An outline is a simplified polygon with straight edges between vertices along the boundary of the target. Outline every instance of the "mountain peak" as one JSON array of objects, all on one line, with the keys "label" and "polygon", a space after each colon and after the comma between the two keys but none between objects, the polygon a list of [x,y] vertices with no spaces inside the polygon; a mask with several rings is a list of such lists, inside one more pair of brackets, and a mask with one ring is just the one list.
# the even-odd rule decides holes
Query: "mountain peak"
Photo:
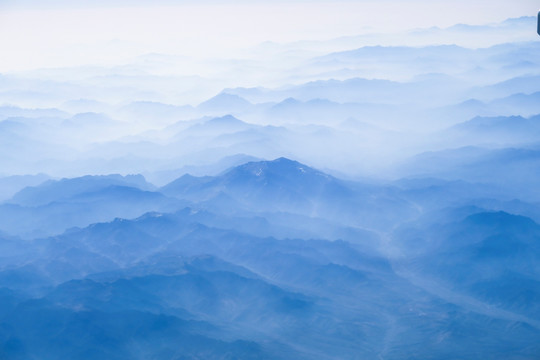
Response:
[{"label": "mountain peak", "polygon": [[240,110],[252,105],[251,103],[238,95],[226,93],[223,92],[219,94],[200,104],[199,104],[198,108],[205,110],[222,110],[226,109],[231,110]]},{"label": "mountain peak", "polygon": [[227,114],[227,115],[220,117],[213,118],[205,122],[206,125],[242,125],[246,123],[229,114]]},{"label": "mountain peak", "polygon": [[330,178],[330,176],[301,163],[284,157],[280,157],[270,161],[265,161],[249,162],[231,169],[223,175],[228,178],[252,177],[269,179],[267,178],[292,178],[312,176],[317,176],[325,178]]}]

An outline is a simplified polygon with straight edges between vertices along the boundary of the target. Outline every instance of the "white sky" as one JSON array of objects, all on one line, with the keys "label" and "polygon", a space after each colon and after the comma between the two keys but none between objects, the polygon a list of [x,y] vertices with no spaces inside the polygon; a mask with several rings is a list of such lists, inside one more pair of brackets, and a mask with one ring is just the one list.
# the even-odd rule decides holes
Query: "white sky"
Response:
[{"label": "white sky", "polygon": [[340,1],[245,1],[227,2],[163,1],[158,5],[121,6],[123,1],[117,0],[114,6],[99,6],[94,4],[92,8],[81,6],[73,7],[77,2],[67,2],[71,7],[62,6],[62,0],[57,0],[54,6],[45,7],[43,2],[36,2],[41,8],[32,7],[32,0],[18,2],[0,0],[0,73],[42,67],[56,67],[86,64],[103,64],[120,63],[140,54],[155,52],[193,56],[234,56],[235,48],[250,46],[264,41],[287,42],[299,40],[320,40],[375,31],[390,32],[434,26],[447,27],[457,23],[482,24],[501,21],[507,18],[536,15],[538,0],[482,0]]}]

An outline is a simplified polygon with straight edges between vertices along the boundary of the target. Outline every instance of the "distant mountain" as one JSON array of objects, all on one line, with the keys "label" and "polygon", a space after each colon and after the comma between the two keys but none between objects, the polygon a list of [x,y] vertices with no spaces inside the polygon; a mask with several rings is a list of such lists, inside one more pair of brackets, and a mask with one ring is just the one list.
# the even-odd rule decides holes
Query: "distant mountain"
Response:
[{"label": "distant mountain", "polygon": [[269,119],[279,119],[280,123],[286,120],[292,123],[318,124],[331,125],[335,124],[355,116],[361,117],[367,114],[372,110],[377,107],[384,113],[384,107],[373,104],[339,103],[323,99],[314,99],[307,101],[299,101],[293,98],[288,98],[268,108],[264,113]]},{"label": "distant mountain", "polygon": [[527,117],[540,113],[540,91],[529,94],[520,93],[511,95],[505,98],[494,100],[488,106],[501,115],[519,115]]},{"label": "distant mountain", "polygon": [[250,128],[252,125],[242,121],[231,115],[226,115],[221,117],[213,118],[207,120],[191,126],[177,135],[177,137],[188,136],[217,136],[225,133],[236,132]]},{"label": "distant mountain", "polygon": [[[495,185],[490,185],[482,183],[475,183],[462,180],[451,180],[451,181],[434,178],[408,178],[400,179],[392,184],[401,189],[400,195],[416,204],[420,205],[425,210],[436,211],[451,206],[455,206],[461,204],[466,204],[483,199],[497,199],[505,196],[504,190]],[[436,214],[430,212],[431,218],[437,218]]]},{"label": "distant mountain", "polygon": [[[219,176],[198,178],[186,175],[159,189],[166,195],[197,202],[202,202],[211,209],[215,207],[226,208],[229,201],[230,211],[287,212],[332,219],[346,224],[365,225],[371,220],[371,226],[378,226],[389,221],[396,214],[410,214],[414,213],[410,205],[398,197],[388,196],[384,188],[375,188],[361,184],[348,183],[297,162],[284,158],[279,158],[273,161],[251,162],[231,169]],[[375,209],[381,210],[376,221],[373,215]],[[383,212],[383,208],[393,209],[392,214]]]},{"label": "distant mountain", "polygon": [[519,93],[485,102],[475,99],[470,99],[460,103],[436,109],[432,116],[436,116],[440,119],[443,119],[450,124],[454,124],[469,120],[478,117],[520,116],[528,118],[540,113],[540,92],[536,92],[531,94],[527,94]]},{"label": "distant mountain", "polygon": [[[532,94],[538,92],[538,87],[537,85],[540,80],[540,76],[528,74],[511,78],[494,84],[473,89],[470,93],[472,97],[483,99],[496,99],[510,96],[514,94]],[[527,55],[528,58],[531,55]]]},{"label": "distant mountain", "polygon": [[388,94],[399,92],[404,87],[403,84],[387,80],[373,79],[365,79],[356,77],[342,81],[334,79],[311,81],[303,84],[290,86],[274,90],[257,88],[253,89],[246,89],[242,88],[234,89],[228,89],[227,91],[234,94],[238,94],[260,99],[262,101],[274,101],[287,103],[286,98],[292,105],[292,99],[299,101],[308,101],[318,99],[322,99],[334,102],[364,102],[389,103],[392,99],[379,97],[380,91],[387,91]]},{"label": "distant mountain", "polygon": [[230,113],[236,113],[248,110],[252,105],[251,103],[238,95],[222,92],[214,97],[198,105],[197,108],[200,111],[211,114],[219,113],[224,115]]},{"label": "distant mountain", "polygon": [[520,27],[529,28],[530,26],[535,24],[536,18],[533,16],[523,16],[515,18],[509,18],[499,23],[490,24],[486,25],[472,25],[460,24],[449,27],[448,29],[465,29],[463,30],[474,29],[497,28],[502,27]]},{"label": "distant mountain", "polygon": [[[292,196],[302,193],[307,194],[317,190],[321,190],[329,184],[339,184],[338,180],[300,163],[284,158],[280,158],[272,161],[251,162],[235,167],[216,177],[197,178],[193,177],[183,177],[167,185],[160,190],[166,194],[173,194],[192,197],[199,196],[201,191],[211,193],[215,189],[222,189],[226,188],[239,195],[243,192],[246,196],[250,196],[250,191],[272,191],[278,189],[286,191]],[[189,184],[190,190],[184,189]],[[193,189],[194,184],[197,188]]]},{"label": "distant mountain", "polygon": [[[383,78],[365,78],[357,76],[344,79],[330,79],[310,81],[302,84],[288,86],[277,89],[246,89],[242,88],[236,89],[227,89],[228,92],[236,94],[266,102],[281,102],[291,98],[303,102],[314,101],[313,106],[322,106],[316,102],[326,101],[340,104],[347,103],[355,104],[361,108],[361,104],[382,105],[418,104],[421,99],[425,99],[434,86],[442,88],[435,98],[432,93],[432,105],[452,103],[462,98],[462,94],[470,85],[451,76],[443,76],[427,80],[421,79],[406,82],[390,80]],[[289,99],[290,104],[284,103],[283,105],[294,105]],[[342,65],[337,63],[336,67]],[[376,62],[380,60],[372,60]]]},{"label": "distant mountain", "polygon": [[48,175],[42,174],[38,174],[36,175],[17,175],[5,177],[0,177],[0,201],[2,201],[11,198],[18,192],[24,188],[31,186],[36,186],[50,179]]},{"label": "distant mountain", "polygon": [[[77,226],[86,226],[94,222],[109,221],[117,217],[128,218],[135,218],[149,211],[173,211],[186,205],[186,203],[175,199],[168,198],[160,193],[149,191],[153,186],[145,181],[143,177],[139,175],[124,176],[116,175],[107,176],[87,176],[79,178],[58,180],[50,180],[36,187],[28,187],[20,191],[6,203],[0,205],[0,229],[8,233],[28,237],[48,236],[61,233],[69,228]],[[32,222],[26,222],[31,218]]]},{"label": "distant mountain", "polygon": [[[0,356],[17,359],[39,358],[38,351],[46,351],[50,359],[104,357],[114,359],[132,358],[277,359],[332,359],[428,357],[453,358],[457,354],[466,358],[492,357],[514,351],[533,359],[540,349],[536,345],[540,327],[537,257],[540,253],[540,226],[528,218],[482,208],[504,198],[498,188],[461,180],[449,181],[433,178],[401,180],[388,184],[345,181],[293,160],[281,157],[272,161],[254,161],[234,166],[213,177],[185,175],[156,190],[141,176],[90,176],[49,182],[22,190],[0,209],[0,270]],[[490,149],[466,148],[432,155],[439,167],[451,173],[466,160],[484,161],[495,153]],[[236,117],[214,120],[227,123],[238,124]],[[477,351],[472,344],[487,344]],[[489,197],[481,205],[476,197]]]},{"label": "distant mountain", "polygon": [[398,46],[394,47],[390,46],[368,46],[357,49],[329,54],[315,59],[319,62],[340,62],[345,63],[354,62],[360,60],[365,61],[368,59],[380,59],[383,61],[395,61],[397,60],[407,62],[416,59],[420,59],[424,61],[444,63],[454,57],[460,59],[466,54],[470,55],[472,51],[463,47],[452,45],[436,45],[432,46],[420,47]]},{"label": "distant mountain", "polygon": [[[112,185],[103,188],[90,190],[68,197],[41,204],[32,204],[22,205],[7,203],[0,205],[0,228],[9,234],[21,236],[25,238],[32,238],[59,234],[72,227],[79,226],[86,226],[94,222],[109,221],[117,217],[128,218],[135,218],[149,211],[173,211],[186,205],[187,203],[166,197],[160,193],[145,191],[133,187]],[[33,219],[29,223],[28,219]]]},{"label": "distant mountain", "polygon": [[[416,233],[416,241],[424,241],[422,256],[409,260],[417,270],[426,273],[445,282],[458,292],[467,293],[491,303],[531,317],[537,320],[540,319],[540,308],[537,304],[540,297],[540,284],[538,280],[540,273],[537,262],[540,257],[540,226],[529,218],[501,212],[487,212],[479,211],[456,221],[449,220],[442,226],[440,222]],[[413,234],[408,229],[409,237]]]},{"label": "distant mountain", "polygon": [[454,126],[444,132],[444,137],[448,138],[451,137],[454,144],[458,144],[510,146],[521,146],[540,141],[540,114],[529,118],[519,116],[477,117]]},{"label": "distant mountain", "polygon": [[469,132],[489,132],[494,131],[509,132],[513,131],[523,133],[537,130],[540,126],[540,116],[533,117],[529,119],[526,119],[520,116],[512,116],[508,117],[502,116],[497,117],[476,117],[466,122],[454,126],[453,129]]},{"label": "distant mountain", "polygon": [[58,137],[58,133],[54,126],[55,121],[51,121],[54,125],[48,125],[41,122],[44,119],[11,118],[0,122],[0,156],[2,159],[2,172],[8,174],[22,174],[40,172],[46,172],[44,168],[28,166],[47,157],[60,157],[67,153],[65,145],[55,141]]},{"label": "distant mountain", "polygon": [[214,163],[205,164],[197,163],[186,165],[181,168],[171,170],[157,171],[148,174],[144,174],[147,179],[152,183],[161,186],[163,186],[167,184],[181,176],[189,173],[196,176],[213,175],[220,173],[231,167],[240,165],[247,162],[260,160],[260,159],[244,154],[235,154],[230,156],[226,156]]},{"label": "distant mountain", "polygon": [[112,125],[116,125],[119,123],[103,113],[85,112],[87,113],[79,113],[65,120],[61,125],[65,128],[101,128]]},{"label": "distant mountain", "polygon": [[[359,354],[368,358],[395,348],[402,354],[410,340],[400,336],[388,339],[388,326],[396,325],[398,334],[430,339],[421,350],[405,350],[414,353],[447,355],[448,346],[468,348],[469,338],[456,335],[454,328],[463,326],[491,345],[481,353],[496,354],[515,345],[517,341],[529,342],[537,336],[539,330],[510,320],[487,316],[447,302],[422,290],[397,276],[384,256],[366,254],[349,242],[339,241],[287,239],[281,240],[201,225],[198,210],[185,209],[174,214],[150,213],[134,220],[117,220],[67,232],[62,235],[30,242],[37,253],[27,252],[25,261],[12,262],[8,269],[0,269],[0,285],[17,288],[17,293],[0,289],[0,302],[5,315],[0,318],[0,342],[2,351],[8,358],[33,356],[35,348],[46,349],[53,359],[71,356],[92,358],[97,355],[118,358],[135,354],[128,345],[133,341],[139,342],[137,355],[152,356],[176,349],[181,355],[222,359],[221,352],[240,358],[311,358],[315,350],[318,357],[354,359]],[[258,173],[258,166],[248,165],[232,173]],[[284,168],[297,167],[299,163],[280,161],[275,166]],[[519,353],[535,354],[535,346]],[[311,175],[318,176],[317,170],[303,169]],[[472,227],[485,221],[473,219]],[[455,334],[445,341],[444,334]],[[61,341],[63,346],[52,346]],[[470,353],[460,348],[459,353]],[[484,227],[490,228],[491,220]]]},{"label": "distant mountain", "polygon": [[50,180],[38,186],[28,187],[23,189],[13,196],[10,202],[16,204],[27,206],[45,205],[52,202],[57,202],[70,199],[75,196],[86,193],[93,192],[112,186],[126,186],[135,187],[141,190],[152,190],[154,185],[148,184],[142,175],[129,175],[125,176],[117,175],[107,175],[105,176],[86,176],[72,179]]},{"label": "distant mountain", "polygon": [[536,201],[540,200],[540,194],[534,185],[536,180],[540,175],[538,166],[540,159],[540,151],[532,144],[526,147],[507,147],[491,149],[487,148],[470,146],[459,148],[439,151],[422,153],[410,159],[401,166],[400,173],[412,177],[436,177],[448,180],[463,180],[468,182],[494,185],[499,188],[499,195],[508,200],[515,198],[524,198],[530,201]]},{"label": "distant mountain", "polygon": [[262,103],[267,102],[280,101],[271,96],[273,95],[272,90],[265,88],[261,87],[247,88],[239,87],[241,88],[227,88],[223,90],[223,92],[231,95],[235,95],[240,97],[252,103]]},{"label": "distant mountain", "polygon": [[445,28],[434,27],[423,29],[415,30],[409,33],[411,37],[407,39],[409,43],[431,44],[435,43],[458,44],[472,48],[476,48],[503,43],[516,43],[534,40],[535,34],[530,31],[536,27],[536,18],[533,16],[525,16],[517,18],[510,18],[500,22],[485,24],[474,25],[470,24],[458,24]]},{"label": "distant mountain", "polygon": [[37,109],[30,109],[22,108],[14,106],[0,106],[0,120],[2,120],[13,117],[39,118],[66,118],[69,114],[61,110],[55,108]]}]

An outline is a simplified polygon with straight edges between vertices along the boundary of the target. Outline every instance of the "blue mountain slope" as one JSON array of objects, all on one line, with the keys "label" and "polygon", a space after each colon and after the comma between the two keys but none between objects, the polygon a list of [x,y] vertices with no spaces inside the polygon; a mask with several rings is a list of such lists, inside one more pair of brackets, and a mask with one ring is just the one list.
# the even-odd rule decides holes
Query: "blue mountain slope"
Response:
[{"label": "blue mountain slope", "polygon": [[[262,239],[237,233],[176,221],[175,217],[148,215],[136,221],[115,221],[111,223],[95,225],[82,230],[74,230],[59,237],[35,241],[45,248],[35,262],[36,272],[61,280],[67,275],[76,278],[85,276],[90,271],[99,272],[100,265],[105,273],[96,277],[110,279],[115,273],[118,278],[111,283],[71,282],[58,287],[46,298],[63,308],[90,311],[146,311],[186,315],[231,327],[237,336],[274,337],[286,343],[291,342],[286,332],[297,333],[301,329],[312,328],[306,339],[297,341],[296,348],[306,352],[317,338],[329,336],[344,320],[330,315],[310,298],[284,289],[275,282],[289,283],[288,288],[300,286],[311,292],[322,286],[327,289],[337,286],[345,288],[347,283],[367,286],[365,273],[374,273],[391,277],[391,271],[383,260],[361,255],[345,243],[293,241],[280,241],[273,239]],[[213,254],[257,269],[258,275],[238,266],[228,265],[222,261],[210,263],[205,259],[194,259],[186,263],[181,259],[198,254]],[[160,259],[170,258],[175,254],[181,255],[175,260],[185,268],[176,268],[174,273],[154,275],[163,271]],[[365,352],[355,336],[342,340],[350,346],[352,353]],[[323,347],[328,354],[339,354],[341,345],[331,341]],[[121,269],[130,263],[134,264],[136,277]],[[72,255],[74,250],[91,252],[84,256],[86,261]],[[275,271],[276,260],[286,266],[278,275]],[[330,261],[353,265],[359,269],[354,270],[344,265],[331,265]],[[351,323],[346,326],[361,332],[364,330]],[[99,261],[100,257],[112,260],[113,264]],[[274,279],[271,286],[264,279],[268,277]],[[334,281],[336,277],[344,277],[338,284]],[[99,255],[93,263],[91,254]],[[71,272],[64,264],[68,260]],[[50,269],[62,269],[57,274]],[[128,255],[132,262],[125,262]],[[374,282],[370,286],[381,287]],[[297,275],[290,277],[291,272]]]},{"label": "blue mountain slope", "polygon": [[529,116],[540,113],[540,92],[536,92],[529,94],[519,93],[500,99],[495,100],[489,103],[489,107],[493,109],[502,115],[507,114],[512,114],[524,116]]},{"label": "blue mountain slope", "polygon": [[[498,192],[465,182],[434,179],[403,180],[387,187],[341,180],[295,161],[284,159],[253,162],[231,168],[217,176],[203,177],[185,176],[156,191],[146,191],[120,177],[86,178],[49,183],[20,198],[21,204],[3,204],[5,226],[19,213],[21,219],[33,218],[30,226],[62,226],[83,221],[104,221],[51,236],[26,241],[3,234],[0,245],[0,304],[7,308],[0,311],[0,355],[10,359],[38,358],[37,350],[51,358],[203,358],[207,359],[248,358],[348,359],[367,358],[495,358],[501,353],[533,358],[539,353],[538,294],[540,226],[528,218],[483,210],[469,192],[500,199]],[[359,226],[378,218],[382,245],[407,248],[416,243],[414,251],[402,252],[409,257],[388,258],[378,253],[378,237]],[[394,224],[417,217],[420,211],[410,209],[418,205],[424,217],[400,226],[391,240],[384,237]],[[436,286],[426,287],[408,278],[403,270],[436,281]],[[469,149],[481,160],[491,151]],[[445,209],[450,204],[459,208]]]},{"label": "blue mountain slope", "polygon": [[323,218],[351,225],[376,227],[385,226],[399,216],[412,216],[415,211],[410,204],[403,200],[389,189],[362,184],[345,182],[295,161],[284,158],[280,158],[273,161],[251,162],[231,169],[219,176],[199,178],[185,176],[161,188],[160,191],[166,195],[198,202],[211,209],[217,210],[229,208],[229,211],[283,212]]},{"label": "blue mountain slope", "polygon": [[60,306],[56,306],[46,301],[34,301],[22,304],[8,317],[3,320],[3,328],[0,334],[1,344],[0,353],[3,357],[11,359],[22,359],[43,358],[45,353],[47,359],[91,359],[102,358],[111,359],[184,358],[224,359],[229,358],[256,358],[265,359],[280,358],[279,356],[269,354],[259,345],[253,342],[236,341],[228,342],[215,339],[199,334],[201,325],[170,316],[158,315],[140,311],[130,311],[110,312],[95,310],[78,311]]},{"label": "blue mountain slope", "polygon": [[458,292],[470,294],[494,305],[527,315],[532,318],[540,319],[540,309],[537,304],[540,299],[540,269],[537,264],[540,257],[540,226],[529,218],[501,212],[486,212],[481,210],[453,222],[451,217],[444,223],[436,223],[416,231],[406,230],[394,236],[404,242],[411,240],[422,243],[421,255],[408,260],[416,270],[442,280]]},{"label": "blue mountain slope", "polygon": [[[318,338],[329,337],[332,332],[341,327],[345,319],[327,313],[326,305],[318,304],[319,300],[286,290],[275,284],[276,280],[314,292],[328,291],[334,287],[347,288],[347,284],[364,287],[381,286],[374,283],[367,285],[365,272],[351,269],[344,265],[334,265],[326,263],[332,258],[338,262],[349,262],[370,271],[390,276],[391,272],[384,263],[371,262],[344,244],[308,242],[284,242],[271,239],[259,239],[235,233],[196,226],[188,226],[189,232],[179,237],[164,236],[159,239],[149,239],[147,234],[153,228],[157,231],[163,231],[163,225],[169,223],[171,233],[179,234],[173,229],[183,225],[171,223],[159,217],[145,218],[135,222],[118,221],[102,225],[103,229],[94,226],[84,230],[90,237],[72,233],[54,241],[46,256],[56,263],[65,246],[93,247],[93,251],[99,252],[112,259],[121,259],[122,255],[108,244],[117,244],[126,251],[132,247],[134,241],[139,241],[147,247],[143,253],[151,254],[160,241],[172,241],[171,246],[163,249],[163,255],[180,254],[215,253],[230,259],[235,259],[236,263],[256,266],[257,271],[274,280],[272,285],[242,269],[228,266],[233,272],[216,269],[200,271],[200,263],[191,261],[183,272],[166,275],[153,275],[153,267],[139,266],[139,277],[129,277],[127,273],[118,273],[121,277],[111,283],[100,283],[85,281],[72,281],[56,288],[47,298],[57,306],[69,309],[85,309],[89,311],[147,311],[191,316],[224,326],[239,335],[257,338],[271,336],[286,343],[291,342],[288,333],[297,333],[302,329],[312,329],[301,339],[294,340],[295,348],[308,352]],[[359,353],[370,353],[369,347],[362,349],[367,343],[347,334],[339,343],[328,341],[320,349],[328,354]],[[369,334],[372,330],[362,329],[353,323],[347,325],[351,331]],[[282,268],[279,275],[275,272],[276,260],[287,267]],[[159,229],[150,225],[156,222],[160,223]],[[341,344],[346,344],[351,349],[343,350]],[[267,253],[265,257],[252,255]],[[38,323],[34,323],[38,332],[40,327]],[[209,269],[206,261],[203,267]],[[143,268],[146,273],[140,273]]]},{"label": "blue mountain slope", "polygon": [[528,75],[519,76],[499,83],[476,89],[471,95],[475,97],[490,98],[499,98],[519,93],[530,94],[534,93],[538,91],[538,81],[540,81],[540,76],[536,75]]},{"label": "blue mountain slope", "polygon": [[497,199],[505,196],[503,191],[498,186],[479,183],[474,183],[461,180],[446,181],[441,179],[431,178],[411,178],[409,179],[401,179],[393,183],[395,186],[399,187],[401,196],[416,204],[420,205],[425,211],[430,211],[425,216],[433,219],[437,219],[437,214],[432,211],[452,206],[458,206],[465,204],[475,203],[482,200],[489,199]]},{"label": "blue mountain slope", "polygon": [[[172,211],[185,206],[185,202],[169,198],[159,193],[141,190],[135,187],[110,185],[109,180],[93,182],[73,183],[66,181],[65,191],[63,191],[63,182],[52,182],[36,188],[26,188],[12,199],[25,205],[8,203],[0,205],[0,228],[8,233],[22,236],[28,238],[63,233],[66,229],[77,226],[82,227],[96,222],[109,221],[117,217],[130,218],[135,218],[149,211]],[[32,219],[31,223],[27,219]]]},{"label": "blue mountain slope", "polygon": [[529,201],[537,201],[540,197],[536,183],[540,175],[538,171],[538,164],[540,160],[540,154],[536,145],[532,144],[526,147],[508,147],[491,149],[471,146],[440,151],[423,153],[412,158],[403,165],[400,172],[413,177],[435,177],[447,180],[463,180],[468,182],[494,185],[499,188],[501,198],[506,200],[517,199],[525,199]]},{"label": "blue mountain slope", "polygon": [[374,59],[384,59],[384,61],[409,61],[421,59],[424,61],[428,60],[443,63],[451,59],[460,59],[464,56],[470,56],[474,51],[454,45],[435,45],[437,46],[418,47],[420,48],[413,47],[397,46],[393,47],[379,46],[368,46],[353,50],[334,53],[317,58],[317,61],[324,62],[335,62],[335,61],[347,63],[357,61],[360,59],[364,61],[369,58]]},{"label": "blue mountain slope", "polygon": [[231,113],[244,111],[249,109],[252,105],[250,102],[237,95],[222,92],[214,97],[198,105],[197,109],[202,111],[206,113]]},{"label": "blue mountain slope", "polygon": [[[338,180],[320,172],[294,161],[282,158],[269,162],[252,162],[233,168],[221,175],[213,178],[209,177],[199,178],[185,176],[163,187],[159,190],[166,194],[194,198],[207,198],[218,191],[230,192],[236,198],[243,198],[256,200],[265,196],[265,192],[274,193],[281,192],[280,196],[284,198],[289,197],[280,201],[291,200],[300,202],[307,201],[304,197],[308,194],[317,195],[324,190],[326,186],[334,185],[339,188],[340,184]],[[261,202],[260,206],[265,207],[265,203]],[[347,190],[343,185],[343,192]]]},{"label": "blue mountain slope", "polygon": [[295,238],[308,240],[313,239],[344,240],[354,244],[367,252],[375,252],[379,244],[380,240],[377,234],[357,227],[343,226],[338,223],[319,218],[315,218],[287,213],[267,213],[263,215],[247,214],[236,216],[232,215],[230,205],[234,203],[237,208],[242,207],[229,197],[224,194],[211,202],[211,207],[215,209],[218,201],[224,206],[217,208],[218,212],[210,212],[199,209],[191,212],[183,211],[175,213],[175,216],[186,218],[187,217],[205,226],[237,231],[259,237],[273,237],[279,239]]},{"label": "blue mountain slope", "polygon": [[38,174],[36,175],[19,175],[4,177],[0,178],[0,201],[3,201],[7,199],[11,198],[18,192],[24,188],[30,186],[36,186],[41,184],[47,180],[49,180],[48,176],[44,174]]},{"label": "blue mountain slope", "polygon": [[[487,341],[492,352],[480,351],[476,354],[491,354],[511,349],[537,335],[534,329],[526,329],[518,324],[505,331],[510,323],[483,317],[435,299],[397,276],[383,258],[362,253],[346,242],[287,240],[257,237],[233,231],[203,226],[197,223],[197,213],[187,210],[176,215],[150,213],[136,220],[118,220],[71,231],[55,238],[35,240],[34,246],[43,250],[26,267],[26,274],[43,274],[49,278],[43,282],[37,298],[31,301],[8,297],[12,311],[0,320],[0,342],[7,357],[28,357],[35,348],[48,351],[52,359],[71,354],[78,357],[83,348],[93,357],[97,352],[111,358],[132,355],[124,345],[129,341],[143,342],[147,356],[156,356],[174,343],[178,352],[184,356],[200,350],[200,346],[211,347],[205,358],[214,358],[214,351],[247,351],[238,357],[252,358],[251,352],[258,348],[258,358],[310,358],[317,352],[317,357],[353,359],[359,356],[368,358],[375,357],[384,349],[395,358],[406,353],[447,355],[450,347],[462,354],[473,354],[467,346],[468,340],[459,337],[460,328],[479,334],[475,340]],[[146,340],[139,339],[137,334],[122,328],[135,325],[146,336]],[[424,339],[422,352],[405,339]],[[103,327],[108,329],[99,336],[90,329]],[[397,338],[387,339],[389,325]],[[191,339],[192,345],[177,347],[186,339]],[[87,334],[82,341],[69,334]],[[164,326],[151,325],[157,317]],[[45,345],[63,341],[63,347]],[[236,350],[230,350],[227,344],[238,344]],[[105,320],[104,313],[114,322],[114,326]],[[536,348],[532,348],[522,353],[533,354]],[[13,348],[13,340],[20,346]]]},{"label": "blue mountain slope", "polygon": [[[226,248],[236,249],[240,254],[242,248],[253,248],[255,254],[257,246],[287,247],[296,252],[305,245],[330,251],[324,258],[330,257],[340,264],[348,258],[351,251],[360,256],[351,244],[342,242],[321,242],[301,240],[293,240],[282,241],[271,238],[266,239],[252,235],[243,234],[233,230],[220,229],[202,225],[198,222],[205,219],[197,213],[188,209],[174,214],[168,214],[151,213],[134,220],[124,220],[118,219],[110,223],[96,224],[83,229],[74,229],[60,236],[44,240],[36,240],[37,244],[41,244],[47,248],[44,257],[57,258],[54,252],[78,248],[98,254],[105,257],[121,266],[135,263],[159,254],[166,254],[166,249],[170,248],[174,254],[180,254],[184,256],[195,256],[201,254],[212,254],[227,259]],[[379,264],[381,258],[371,255],[361,257],[366,265],[384,268],[384,261]],[[355,266],[363,269],[362,263],[355,261]],[[216,248],[212,247],[214,243],[221,244]]]},{"label": "blue mountain slope", "polygon": [[63,128],[69,129],[70,128],[77,129],[100,128],[100,127],[113,125],[118,123],[117,121],[112,119],[103,113],[86,112],[84,113],[79,113],[66,120],[62,124]]},{"label": "blue mountain slope", "polygon": [[37,109],[30,109],[13,106],[0,106],[0,120],[3,120],[7,118],[14,117],[39,118],[44,118],[48,117],[53,118],[62,118],[67,116],[68,114],[58,109],[53,108]]},{"label": "blue mountain slope", "polygon": [[226,133],[232,133],[252,128],[253,126],[236,118],[231,115],[226,115],[222,117],[212,118],[203,122],[197,123],[178,133],[173,139],[178,140],[187,137],[211,137],[220,135]]},{"label": "blue mountain slope", "polygon": [[521,146],[540,141],[540,115],[527,118],[520,116],[476,117],[468,121],[458,124],[443,132],[442,136],[448,139],[450,138],[454,144],[472,144],[480,146],[486,144],[492,146]]},{"label": "blue mountain slope", "polygon": [[[42,151],[50,151],[55,146],[49,143],[43,138],[44,126],[33,126],[27,123],[24,118],[11,118],[0,122],[0,136],[1,144],[0,151],[7,156],[17,158],[18,155],[28,153],[35,153],[36,149],[40,149]],[[18,152],[13,155],[12,151]]]},{"label": "blue mountain slope", "polygon": [[13,196],[10,203],[26,206],[32,206],[45,205],[51,202],[62,201],[84,193],[95,192],[111,186],[127,186],[137,188],[141,190],[150,190],[154,187],[147,182],[141,175],[130,175],[126,176],[116,175],[108,175],[106,176],[87,176],[71,179],[51,180],[38,186],[28,187],[23,189]]}]

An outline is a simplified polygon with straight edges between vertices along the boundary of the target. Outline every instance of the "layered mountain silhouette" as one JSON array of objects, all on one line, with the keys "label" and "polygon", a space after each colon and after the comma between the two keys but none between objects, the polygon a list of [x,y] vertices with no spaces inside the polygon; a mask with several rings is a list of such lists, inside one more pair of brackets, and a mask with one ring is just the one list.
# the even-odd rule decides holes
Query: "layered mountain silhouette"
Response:
[{"label": "layered mountain silhouette", "polygon": [[[406,179],[383,186],[342,180],[291,159],[279,158],[272,161],[255,161],[231,168],[216,176],[183,176],[161,188],[155,188],[139,176],[98,176],[46,181],[41,185],[24,188],[2,207],[5,219],[27,219],[31,210],[33,227],[43,235],[23,240],[16,236],[18,227],[4,220],[4,233],[0,234],[0,259],[0,348],[4,357],[18,359],[37,357],[44,351],[50,359],[107,357],[112,358],[237,358],[286,359],[377,357],[382,352],[392,359],[404,355],[450,357],[453,350],[470,357],[516,350],[533,357],[539,349],[530,345],[539,334],[537,269],[539,225],[528,217],[486,210],[478,205],[455,209],[454,204],[472,203],[475,198],[462,189],[472,184],[431,179]],[[382,219],[374,232],[361,228],[375,218]],[[473,334],[475,343],[480,340],[488,346],[478,351],[470,348]],[[410,346],[410,339],[422,339],[423,347]],[[388,238],[383,223],[396,227]],[[499,192],[487,190],[482,195],[497,198]],[[435,193],[442,200],[432,201]]]},{"label": "layered mountain silhouette", "polygon": [[[155,53],[136,56],[138,43],[88,41],[90,57],[57,56],[56,51],[14,62],[20,51],[9,51],[4,73],[0,74],[0,321],[0,359],[151,359],[168,360],[223,359],[540,359],[540,293],[539,90],[540,48],[534,28],[537,18],[529,16],[491,24],[460,24],[398,33],[370,34],[293,42],[269,42],[237,52],[224,44],[210,50],[216,58]],[[180,43],[165,47],[173,32],[161,37],[157,28],[158,49],[190,53]],[[77,58],[102,64],[61,67]],[[42,28],[8,20],[30,34]],[[14,36],[10,48],[35,36]],[[23,70],[32,63],[45,65],[36,70]],[[70,15],[85,14],[84,6]]]},{"label": "layered mountain silhouette", "polygon": [[[232,169],[217,177],[195,177],[186,175],[161,188],[160,191],[166,195],[197,202],[204,201],[209,208],[230,206],[231,212],[235,209],[247,211],[284,212],[324,218],[350,225],[365,226],[369,223],[373,226],[383,226],[393,219],[394,215],[406,216],[414,213],[413,207],[398,196],[389,195],[390,190],[383,187],[376,187],[366,184],[343,181],[302,164],[285,158],[279,158],[272,161],[252,162]],[[375,220],[372,211],[377,208],[392,208],[392,213],[379,212]]]}]

